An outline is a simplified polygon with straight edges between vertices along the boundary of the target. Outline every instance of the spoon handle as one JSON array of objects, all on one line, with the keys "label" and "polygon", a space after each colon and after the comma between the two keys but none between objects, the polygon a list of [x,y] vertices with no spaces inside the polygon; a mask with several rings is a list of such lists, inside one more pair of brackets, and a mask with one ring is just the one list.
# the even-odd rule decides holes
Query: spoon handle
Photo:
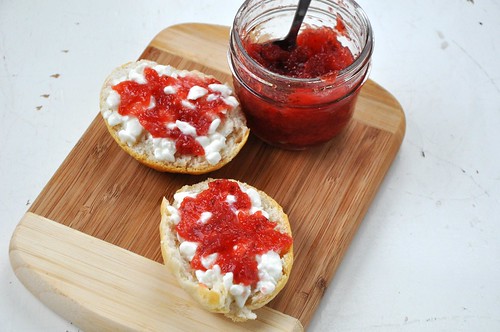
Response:
[{"label": "spoon handle", "polygon": [[310,4],[311,0],[300,0],[294,17],[293,22],[288,35],[286,38],[287,40],[292,42],[293,43],[295,41],[301,26],[306,13]]}]

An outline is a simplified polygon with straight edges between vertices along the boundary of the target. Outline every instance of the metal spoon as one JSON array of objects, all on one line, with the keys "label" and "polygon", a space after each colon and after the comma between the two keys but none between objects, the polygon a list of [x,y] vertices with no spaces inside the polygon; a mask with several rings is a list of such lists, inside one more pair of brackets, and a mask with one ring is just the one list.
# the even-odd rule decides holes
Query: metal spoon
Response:
[{"label": "metal spoon", "polygon": [[289,50],[293,49],[296,45],[296,39],[306,13],[310,4],[311,0],[299,0],[298,6],[290,29],[287,35],[284,39],[272,41],[273,44],[278,46],[284,50]]}]

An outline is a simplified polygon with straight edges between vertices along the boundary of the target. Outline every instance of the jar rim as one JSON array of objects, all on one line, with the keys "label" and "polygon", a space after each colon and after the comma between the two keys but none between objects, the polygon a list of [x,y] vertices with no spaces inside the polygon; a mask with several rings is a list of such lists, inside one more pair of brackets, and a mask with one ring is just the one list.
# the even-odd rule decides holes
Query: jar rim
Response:
[{"label": "jar rim", "polygon": [[[230,31],[230,40],[234,39],[235,43],[245,59],[261,70],[266,76],[278,81],[286,81],[290,83],[305,84],[323,84],[326,82],[321,77],[307,78],[302,78],[287,76],[273,72],[263,66],[249,55],[243,45],[243,42],[239,33],[234,33],[237,25],[236,23],[248,1],[245,1],[238,10],[234,20],[232,29]],[[365,62],[369,60],[373,52],[373,31],[368,17],[360,5],[354,0],[347,0],[352,4],[357,15],[366,27],[366,32],[365,43],[362,50],[352,63],[338,72],[334,80],[341,80],[346,77],[352,75],[352,73],[362,67]]]}]

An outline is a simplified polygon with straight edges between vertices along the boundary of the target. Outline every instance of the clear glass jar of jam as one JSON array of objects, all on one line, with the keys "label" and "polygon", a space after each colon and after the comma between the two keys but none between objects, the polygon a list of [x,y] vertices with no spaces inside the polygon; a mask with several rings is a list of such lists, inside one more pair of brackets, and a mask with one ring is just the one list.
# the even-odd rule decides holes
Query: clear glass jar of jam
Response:
[{"label": "clear glass jar of jam", "polygon": [[[328,141],[341,132],[345,128],[352,116],[359,91],[368,76],[373,48],[373,35],[369,20],[358,4],[351,0],[312,0],[300,32],[297,49],[306,46],[309,53],[286,54],[288,63],[283,66],[283,61],[279,56],[280,51],[266,49],[273,41],[284,37],[290,28],[298,0],[246,0],[237,12],[231,30],[229,55],[229,64],[232,72],[235,91],[246,115],[251,131],[264,141],[276,146],[289,149],[301,149]],[[318,55],[309,52],[311,48],[332,44],[337,44],[335,49],[338,54],[331,55],[328,48]],[[330,57],[338,57],[326,64],[321,61]]]}]

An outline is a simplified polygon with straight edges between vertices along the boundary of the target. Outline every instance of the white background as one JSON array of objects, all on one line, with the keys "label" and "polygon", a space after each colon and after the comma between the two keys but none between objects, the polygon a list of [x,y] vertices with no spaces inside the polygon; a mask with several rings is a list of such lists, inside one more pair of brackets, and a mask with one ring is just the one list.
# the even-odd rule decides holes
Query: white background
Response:
[{"label": "white background", "polygon": [[[402,147],[310,325],[310,331],[500,331],[500,0],[376,0],[359,0],[373,24],[376,41],[371,78],[389,90],[402,103],[407,119],[407,131]],[[116,66],[137,58],[148,43],[163,28],[182,22],[203,22],[230,25],[241,0],[140,1],[52,1],[0,0],[0,331],[78,331],[77,327],[63,320],[44,306],[22,286],[13,273],[8,258],[8,245],[15,226],[98,112],[98,93],[104,77]]]}]

